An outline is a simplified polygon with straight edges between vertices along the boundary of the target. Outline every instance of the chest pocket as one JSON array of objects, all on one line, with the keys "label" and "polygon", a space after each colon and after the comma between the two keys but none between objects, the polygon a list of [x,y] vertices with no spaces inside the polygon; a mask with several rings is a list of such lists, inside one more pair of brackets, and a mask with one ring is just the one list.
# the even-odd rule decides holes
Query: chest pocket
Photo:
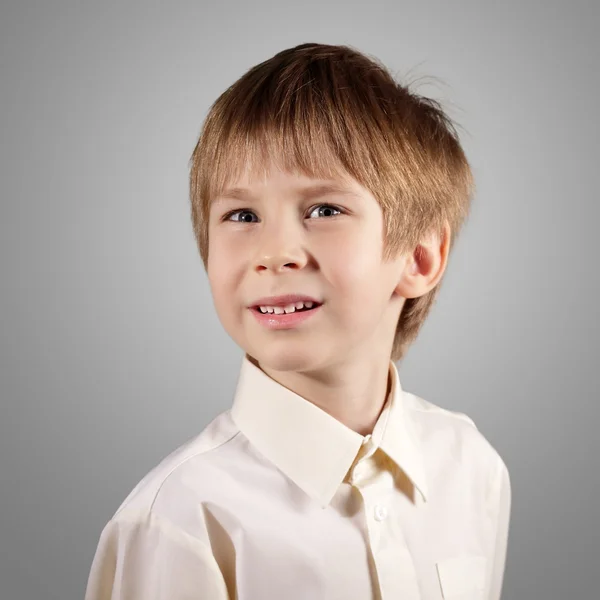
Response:
[{"label": "chest pocket", "polygon": [[462,555],[441,560],[436,564],[439,581],[444,600],[487,600],[484,596],[486,579],[487,561],[485,556],[477,555]]}]

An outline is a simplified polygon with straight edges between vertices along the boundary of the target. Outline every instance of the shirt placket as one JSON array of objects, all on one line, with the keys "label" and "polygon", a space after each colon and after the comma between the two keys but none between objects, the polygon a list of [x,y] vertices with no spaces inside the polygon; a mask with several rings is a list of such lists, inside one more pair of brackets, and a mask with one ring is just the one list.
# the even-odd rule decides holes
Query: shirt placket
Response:
[{"label": "shirt placket", "polygon": [[406,542],[398,514],[394,514],[392,500],[394,492],[394,482],[392,472],[378,468],[374,456],[378,449],[374,446],[371,436],[366,436],[353,469],[351,482],[359,491],[362,497],[364,514],[372,559],[376,570],[376,577],[379,587],[378,599],[385,600],[400,598],[404,600],[421,600],[415,567]]}]

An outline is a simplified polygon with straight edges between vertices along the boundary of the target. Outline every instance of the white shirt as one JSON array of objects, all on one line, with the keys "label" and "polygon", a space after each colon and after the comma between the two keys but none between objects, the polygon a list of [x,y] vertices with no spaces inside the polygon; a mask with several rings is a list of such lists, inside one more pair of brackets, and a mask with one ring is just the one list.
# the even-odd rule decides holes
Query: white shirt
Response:
[{"label": "white shirt", "polygon": [[505,565],[511,496],[508,472],[503,460],[466,415],[441,408],[401,389],[396,365],[390,360],[391,389],[372,435],[361,436],[315,405],[270,378],[244,355],[232,408],[220,414],[198,435],[167,456],[137,484],[102,531],[89,576],[85,600],[399,600],[500,600]]}]

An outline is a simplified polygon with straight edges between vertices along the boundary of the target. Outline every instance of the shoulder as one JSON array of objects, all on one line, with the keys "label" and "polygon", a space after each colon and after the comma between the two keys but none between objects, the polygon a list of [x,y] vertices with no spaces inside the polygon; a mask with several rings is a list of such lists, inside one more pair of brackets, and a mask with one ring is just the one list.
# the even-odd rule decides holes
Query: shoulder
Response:
[{"label": "shoulder", "polygon": [[228,455],[232,455],[231,448],[236,446],[239,430],[227,410],[218,415],[197,435],[187,441],[164,458],[143,477],[128,494],[112,517],[111,521],[127,520],[145,518],[151,514],[157,518],[187,528],[190,522],[197,520],[198,504],[218,492],[228,469]]},{"label": "shoulder", "polygon": [[227,587],[217,559],[213,552],[214,542],[223,542],[218,533],[212,533],[198,499],[214,486],[215,457],[235,443],[238,432],[227,411],[217,416],[202,432],[179,447],[148,472],[132,490],[102,529],[88,579],[85,596],[86,600],[113,598],[163,598],[168,591],[168,598],[188,598],[191,588],[202,598],[227,598]]},{"label": "shoulder", "polygon": [[404,402],[422,446],[424,455],[431,466],[455,467],[475,478],[485,480],[487,486],[494,485],[499,478],[508,476],[508,471],[505,463],[497,450],[479,429],[472,418],[464,413],[444,408],[411,393],[404,392]]}]

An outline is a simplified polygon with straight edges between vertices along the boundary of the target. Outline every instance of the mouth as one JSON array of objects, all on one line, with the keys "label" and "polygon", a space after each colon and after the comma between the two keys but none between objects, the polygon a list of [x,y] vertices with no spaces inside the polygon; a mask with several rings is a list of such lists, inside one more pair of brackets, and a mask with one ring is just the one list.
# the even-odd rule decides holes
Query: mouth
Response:
[{"label": "mouth", "polygon": [[[262,312],[259,306],[254,306],[250,308],[262,315],[266,315],[281,316],[288,314],[292,314],[305,312],[309,312],[323,305],[320,303],[313,303],[313,305],[309,308],[305,306],[301,308],[296,308],[292,311],[286,313],[285,311],[281,312]],[[279,308],[283,311],[283,307],[276,307]]]},{"label": "mouth", "polygon": [[261,312],[259,307],[251,307],[252,313],[258,323],[270,330],[289,330],[304,329],[306,323],[312,322],[317,316],[323,303],[315,303],[311,308],[304,307],[286,313],[281,307],[276,307],[280,312]]}]

